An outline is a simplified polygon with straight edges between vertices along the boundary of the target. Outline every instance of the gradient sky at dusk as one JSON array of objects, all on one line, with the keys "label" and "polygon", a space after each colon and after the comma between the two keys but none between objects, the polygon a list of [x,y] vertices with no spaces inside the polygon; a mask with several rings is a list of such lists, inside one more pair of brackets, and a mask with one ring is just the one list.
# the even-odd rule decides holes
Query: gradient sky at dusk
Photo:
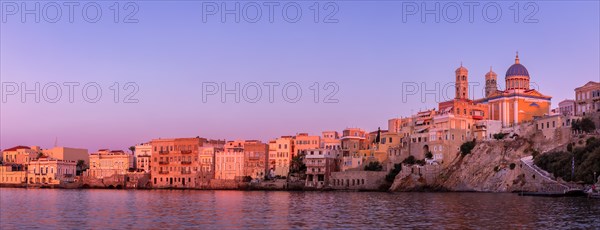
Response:
[{"label": "gradient sky at dusk", "polygon": [[[460,22],[450,23],[443,20],[436,24],[432,15],[423,24],[419,15],[407,16],[407,23],[402,21],[402,3],[390,1],[338,1],[337,23],[314,23],[309,1],[302,1],[303,14],[299,23],[287,23],[281,16],[281,8],[275,11],[275,23],[269,23],[265,11],[259,23],[234,22],[231,15],[226,23],[220,23],[220,16],[209,16],[207,23],[202,23],[202,3],[197,1],[160,1],[138,2],[137,24],[112,23],[111,1],[102,1],[103,13],[100,23],[87,23],[76,13],[75,23],[68,23],[65,12],[61,21],[53,23],[20,22],[18,16],[3,15],[8,21],[0,23],[1,82],[23,82],[32,88],[34,83],[97,82],[103,87],[103,97],[99,103],[87,103],[81,97],[81,85],[75,93],[75,103],[69,103],[63,87],[63,98],[57,103],[35,103],[30,95],[23,104],[18,96],[9,96],[1,106],[0,149],[19,145],[40,145],[45,148],[52,147],[56,137],[60,146],[89,148],[91,152],[101,148],[121,149],[156,138],[203,136],[217,139],[259,139],[264,141],[279,136],[306,132],[317,134],[324,130],[341,130],[347,127],[360,127],[369,131],[387,128],[387,120],[438,106],[433,97],[428,97],[424,104],[419,96],[411,96],[406,103],[402,103],[402,82],[424,82],[431,87],[438,81],[443,85],[454,81],[454,71],[461,63],[468,68],[470,81],[479,83],[475,97],[482,97],[485,74],[492,65],[503,88],[505,71],[514,62],[515,50],[542,93],[552,96],[553,108],[562,100],[575,97],[573,89],[590,81],[600,80],[600,6],[598,1],[560,1],[538,2],[537,23],[513,23],[513,12],[507,8],[515,2],[501,2],[503,10],[499,23],[489,23],[482,18],[481,4],[475,11],[474,23],[469,23],[465,7]],[[217,95],[209,97],[207,103],[202,103],[202,82],[225,82],[231,88],[236,81],[243,85],[249,82],[297,82],[302,86],[303,97],[297,104],[283,101],[280,85],[276,90],[275,103],[268,103],[266,87],[259,103],[235,103],[231,95],[224,104]],[[113,103],[110,88],[113,82],[135,82],[139,87],[136,104]],[[334,82],[340,87],[334,104],[314,103],[309,88],[313,82]],[[520,21],[529,12],[522,9]],[[321,98],[329,91],[321,91]],[[235,2],[226,2],[232,7]]]}]

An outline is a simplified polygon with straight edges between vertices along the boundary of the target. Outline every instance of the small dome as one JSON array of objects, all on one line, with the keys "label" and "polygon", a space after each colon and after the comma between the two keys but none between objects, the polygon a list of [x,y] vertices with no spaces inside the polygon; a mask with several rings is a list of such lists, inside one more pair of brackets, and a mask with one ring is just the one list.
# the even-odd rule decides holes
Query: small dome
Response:
[{"label": "small dome", "polygon": [[511,65],[507,71],[505,76],[508,78],[508,77],[515,76],[524,76],[529,77],[529,74],[527,69],[521,64],[520,63],[518,55],[518,52],[515,59],[515,64]]},{"label": "small dome", "polygon": [[455,70],[456,73],[463,72],[468,73],[468,70],[464,67],[463,67],[461,62],[461,66]]}]

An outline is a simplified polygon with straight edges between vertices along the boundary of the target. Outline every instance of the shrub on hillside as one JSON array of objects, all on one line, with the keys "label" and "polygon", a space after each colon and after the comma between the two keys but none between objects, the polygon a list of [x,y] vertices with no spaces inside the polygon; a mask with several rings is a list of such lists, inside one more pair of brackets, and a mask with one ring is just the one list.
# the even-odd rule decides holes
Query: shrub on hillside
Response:
[{"label": "shrub on hillside", "polygon": [[414,165],[416,163],[416,159],[415,157],[411,155],[412,156],[409,156],[405,159],[404,159],[402,163],[405,164],[410,165]]},{"label": "shrub on hillside", "polygon": [[371,162],[367,165],[364,168],[365,171],[382,171],[383,169],[383,167],[380,162],[376,161],[372,162]]},{"label": "shrub on hillside", "polygon": [[[549,153],[538,156],[534,161],[536,165],[545,170],[554,174],[554,176],[559,177],[567,181],[582,181],[586,183],[593,183],[593,172],[600,172],[600,140],[590,138],[584,147],[575,148],[570,152],[561,152],[563,151]],[[571,176],[572,163],[573,159],[575,163],[575,174]]]},{"label": "shrub on hillside", "polygon": [[461,155],[465,156],[466,155],[471,153],[471,152],[474,148],[476,144],[476,142],[474,141],[470,141],[463,143],[460,148]]},{"label": "shrub on hillside", "polygon": [[507,134],[505,133],[496,133],[498,134],[494,134],[493,137],[493,138],[497,140],[501,140],[505,138]]},{"label": "shrub on hillside", "polygon": [[589,118],[584,118],[582,119],[573,121],[571,126],[573,131],[578,131],[586,133],[589,133],[595,131],[596,127],[593,121]]},{"label": "shrub on hillside", "polygon": [[425,158],[428,159],[433,159],[433,154],[431,152],[427,152],[425,155]]},{"label": "shrub on hillside", "polygon": [[402,167],[401,168],[401,164],[394,164],[394,168],[386,175],[386,181],[391,183],[394,182],[394,181],[396,177],[401,171]]}]

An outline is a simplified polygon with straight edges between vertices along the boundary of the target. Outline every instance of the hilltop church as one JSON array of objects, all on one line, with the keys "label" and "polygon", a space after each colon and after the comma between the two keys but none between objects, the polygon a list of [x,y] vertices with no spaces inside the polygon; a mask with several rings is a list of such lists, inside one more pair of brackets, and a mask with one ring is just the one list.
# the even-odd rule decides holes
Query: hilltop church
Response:
[{"label": "hilltop church", "polygon": [[455,72],[456,80],[456,94],[455,99],[438,104],[440,113],[451,113],[459,117],[467,117],[477,120],[492,120],[501,121],[503,127],[510,127],[523,122],[531,121],[536,117],[540,117],[549,114],[551,103],[551,97],[543,94],[534,89],[530,89],[530,76],[528,70],[521,64],[517,53],[514,64],[509,67],[505,75],[505,90],[498,90],[497,74],[491,70],[485,75],[485,97],[477,100],[469,100],[468,70],[461,65]]},{"label": "hilltop church", "polygon": [[517,53],[514,64],[509,67],[505,75],[505,90],[497,90],[497,75],[491,70],[486,75],[486,93],[485,98],[476,101],[477,103],[488,104],[489,120],[495,120],[502,121],[503,126],[507,127],[527,121],[531,121],[536,117],[540,117],[549,114],[551,105],[551,97],[543,94],[534,89],[530,89],[530,76],[528,70],[521,64]]}]

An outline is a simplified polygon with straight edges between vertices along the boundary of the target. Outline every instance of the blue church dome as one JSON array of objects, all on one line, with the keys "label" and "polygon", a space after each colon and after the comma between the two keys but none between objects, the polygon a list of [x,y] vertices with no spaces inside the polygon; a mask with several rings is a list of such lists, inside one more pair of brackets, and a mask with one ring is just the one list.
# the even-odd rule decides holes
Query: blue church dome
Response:
[{"label": "blue church dome", "polygon": [[518,63],[510,66],[506,73],[506,77],[515,76],[525,76],[529,77],[529,74],[527,69],[521,64],[519,64]]},{"label": "blue church dome", "polygon": [[507,77],[516,76],[525,76],[529,77],[529,74],[527,69],[523,65],[519,63],[519,60],[518,53],[515,60],[515,64],[511,65],[507,71],[505,76]]}]

